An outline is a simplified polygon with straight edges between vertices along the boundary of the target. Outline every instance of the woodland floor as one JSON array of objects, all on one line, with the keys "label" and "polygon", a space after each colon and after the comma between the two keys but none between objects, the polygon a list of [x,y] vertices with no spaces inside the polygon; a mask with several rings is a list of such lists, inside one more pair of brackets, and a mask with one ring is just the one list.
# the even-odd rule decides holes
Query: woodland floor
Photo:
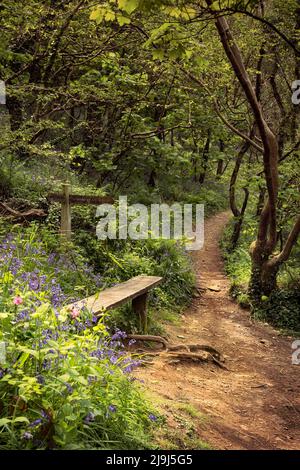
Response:
[{"label": "woodland floor", "polygon": [[[192,254],[199,287],[203,290],[183,316],[179,324],[165,326],[171,343],[203,343],[211,345],[224,355],[225,363],[229,370],[224,370],[215,365],[190,363],[168,364],[158,356],[152,364],[138,370],[136,375],[143,380],[153,399],[167,416],[168,432],[167,442],[174,434],[173,445],[197,449],[197,442],[205,442],[213,449],[296,449],[300,447],[300,366],[291,365],[291,348],[292,338],[282,336],[269,325],[252,321],[248,311],[241,309],[229,296],[229,281],[224,274],[219,242],[223,230],[228,220],[228,213],[222,213],[207,219],[205,229],[205,244],[203,249]],[[193,440],[188,443],[180,438],[186,427],[182,414],[178,413],[179,409],[186,410],[192,419]],[[166,440],[161,436],[160,445],[164,446]]]}]

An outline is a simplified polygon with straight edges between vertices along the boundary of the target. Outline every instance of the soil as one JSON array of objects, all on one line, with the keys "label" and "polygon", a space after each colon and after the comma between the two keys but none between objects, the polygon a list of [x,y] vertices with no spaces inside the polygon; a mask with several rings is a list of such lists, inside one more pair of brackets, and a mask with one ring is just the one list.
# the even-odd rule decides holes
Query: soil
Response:
[{"label": "soil", "polygon": [[203,343],[211,345],[224,355],[226,367],[230,370],[224,370],[213,364],[184,363],[170,364],[158,357],[152,364],[140,369],[137,374],[164,409],[170,433],[180,428],[174,406],[183,403],[195,410],[205,419],[195,418],[197,438],[215,449],[300,449],[300,365],[292,365],[292,345],[293,338],[284,336],[267,324],[253,321],[248,311],[240,308],[229,295],[230,282],[224,273],[223,261],[219,247],[219,241],[229,217],[229,213],[222,213],[207,219],[205,227],[205,243],[202,250],[191,253],[201,294],[195,298],[178,325],[165,325],[170,343]]}]

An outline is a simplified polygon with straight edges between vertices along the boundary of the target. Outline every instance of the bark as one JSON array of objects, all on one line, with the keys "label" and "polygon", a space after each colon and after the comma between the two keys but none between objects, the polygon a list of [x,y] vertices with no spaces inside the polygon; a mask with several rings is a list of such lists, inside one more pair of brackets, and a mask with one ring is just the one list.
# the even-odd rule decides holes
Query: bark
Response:
[{"label": "bark", "polygon": [[262,211],[259,226],[258,237],[255,250],[261,254],[265,251],[270,254],[274,248],[277,240],[276,231],[276,210],[278,190],[278,150],[277,139],[269,127],[265,119],[259,102],[257,99],[255,91],[245,67],[238,47],[233,38],[227,22],[222,16],[216,19],[216,25],[225,51],[231,63],[237,77],[244,91],[254,116],[260,135],[263,145],[264,151],[263,155],[264,169],[268,193],[268,199]]},{"label": "bark", "polygon": [[153,187],[151,188],[155,188],[156,186],[155,179],[156,177],[156,173],[154,169],[152,169],[150,174],[148,182],[148,186]]},{"label": "bark", "polygon": [[[221,158],[219,158],[217,163],[216,178],[219,179],[220,179],[223,174],[224,170],[224,160]],[[220,152],[222,152],[223,153],[225,149],[225,145],[223,140],[221,139],[219,139],[219,146]]]},{"label": "bark", "polygon": [[261,185],[260,190],[257,205],[256,212],[256,216],[259,217],[260,217],[262,210],[264,206],[265,196],[266,191],[265,187],[262,187]]},{"label": "bark", "polygon": [[[250,252],[252,259],[252,276],[250,284],[250,293],[263,292],[265,287],[264,274],[264,266],[275,247],[277,242],[277,227],[276,212],[278,192],[278,146],[276,137],[265,120],[261,106],[257,98],[256,91],[251,82],[243,61],[240,51],[231,33],[228,23],[224,17],[218,17],[215,21],[216,25],[223,47],[250,105],[263,146],[263,160],[265,177],[268,197],[260,216],[257,240],[252,244]],[[208,6],[212,2],[208,0]]]},{"label": "bark", "polygon": [[43,77],[44,84],[47,86],[51,81],[51,72],[58,54],[60,45],[63,37],[75,15],[84,4],[86,0],[81,0],[76,6],[73,10],[68,16],[66,20],[61,27],[54,41],[49,57],[49,59],[44,72]]},{"label": "bark", "polygon": [[232,212],[234,216],[234,224],[231,238],[230,247],[231,251],[235,249],[239,239],[241,230],[248,201],[249,197],[249,192],[248,188],[244,188],[244,198],[241,210],[238,209],[236,202],[236,185],[240,168],[242,163],[243,158],[245,154],[248,150],[250,146],[249,142],[244,142],[238,154],[236,159],[234,168],[232,173],[230,182],[229,195],[230,207]]},{"label": "bark", "polygon": [[207,137],[203,151],[202,158],[202,169],[200,173],[199,179],[199,183],[202,184],[204,183],[206,175],[208,164],[209,154],[211,135],[211,131],[209,128],[208,132]]}]

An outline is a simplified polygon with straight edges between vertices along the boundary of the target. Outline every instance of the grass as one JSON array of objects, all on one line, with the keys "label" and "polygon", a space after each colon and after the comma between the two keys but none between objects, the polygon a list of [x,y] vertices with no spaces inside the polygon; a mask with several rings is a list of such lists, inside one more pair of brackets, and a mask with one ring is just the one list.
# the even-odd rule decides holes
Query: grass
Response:
[{"label": "grass", "polygon": [[192,418],[197,418],[204,422],[207,420],[207,417],[203,414],[193,405],[188,403],[185,403],[181,404],[181,403],[177,405],[178,410],[179,410],[185,413]]},{"label": "grass", "polygon": [[[153,444],[157,449],[172,450],[205,450],[212,449],[211,445],[207,442],[198,437],[200,429],[205,427],[210,418],[201,412],[193,404],[183,402],[179,400],[171,400],[163,397],[154,391],[150,391],[148,385],[145,397],[151,402],[154,403],[161,417],[160,425],[153,432]],[[159,380],[154,380],[150,383],[155,384]]]}]

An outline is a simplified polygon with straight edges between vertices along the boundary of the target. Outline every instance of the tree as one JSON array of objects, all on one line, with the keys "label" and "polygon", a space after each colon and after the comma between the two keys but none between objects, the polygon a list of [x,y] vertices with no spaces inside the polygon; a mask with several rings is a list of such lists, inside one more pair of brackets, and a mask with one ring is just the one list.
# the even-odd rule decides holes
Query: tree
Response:
[{"label": "tree", "polygon": [[[239,48],[235,40],[228,22],[224,15],[239,12],[251,17],[275,31],[294,51],[298,61],[299,53],[295,41],[291,40],[271,22],[264,17],[265,8],[261,2],[253,2],[249,9],[240,7],[240,3],[228,2],[227,8],[220,8],[218,2],[207,0],[205,5],[201,3],[196,6],[192,4],[169,2],[155,2],[155,6],[160,5],[162,11],[173,19],[177,18],[179,24],[185,23],[189,26],[196,21],[205,20],[209,21],[213,20],[216,26],[221,43],[237,79],[244,93],[254,118],[255,128],[253,137],[247,137],[231,125],[231,129],[247,140],[247,148],[243,147],[237,159],[231,182],[231,202],[233,203],[235,182],[242,156],[250,145],[261,151],[263,156],[263,169],[267,193],[267,198],[260,213],[257,236],[250,249],[252,260],[252,274],[249,288],[252,295],[255,299],[260,299],[262,294],[270,294],[276,287],[276,278],[280,265],[287,260],[300,233],[300,215],[296,220],[286,240],[280,253],[276,253],[278,241],[278,205],[279,177],[278,164],[280,156],[280,148],[279,135],[273,130],[266,117],[259,99],[261,92],[262,83],[257,81],[255,89]],[[166,21],[159,29],[161,34],[159,38],[152,34],[152,45],[156,48],[155,57],[164,57],[165,53],[163,49],[164,42],[170,41],[169,30],[175,27]],[[119,8],[129,14],[140,6],[141,11],[152,10],[153,2],[134,2],[118,2]],[[233,205],[235,216],[241,220],[241,216],[244,212],[248,197],[247,189],[241,212]],[[171,39],[177,41],[177,50],[181,48],[180,33],[174,39],[174,33]],[[171,49],[168,55],[169,59],[175,59]],[[191,73],[187,73],[190,77],[194,77]],[[291,7],[295,10],[295,5]],[[162,51],[158,54],[157,50]]]}]

